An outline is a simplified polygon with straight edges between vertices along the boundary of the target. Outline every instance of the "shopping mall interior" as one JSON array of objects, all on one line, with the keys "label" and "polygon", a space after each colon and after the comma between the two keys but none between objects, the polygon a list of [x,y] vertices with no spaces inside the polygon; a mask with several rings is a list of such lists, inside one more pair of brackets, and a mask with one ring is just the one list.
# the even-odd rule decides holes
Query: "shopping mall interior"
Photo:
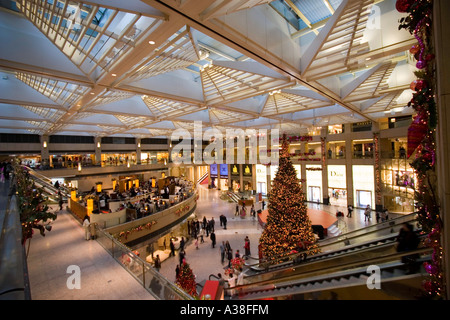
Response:
[{"label": "shopping mall interior", "polygon": [[[0,138],[1,186],[0,299],[5,300],[265,300],[446,300],[450,293],[445,280],[449,278],[449,241],[445,223],[450,202],[450,116],[446,108],[450,74],[448,42],[450,2],[442,0],[137,0],[124,1],[0,0]],[[299,199],[297,220],[315,235],[312,242],[296,233],[295,244],[279,243],[287,250],[272,256],[261,243],[265,229],[277,222],[278,208],[289,205]],[[280,206],[278,194],[295,180],[297,194]],[[403,249],[404,238],[415,244]]]}]

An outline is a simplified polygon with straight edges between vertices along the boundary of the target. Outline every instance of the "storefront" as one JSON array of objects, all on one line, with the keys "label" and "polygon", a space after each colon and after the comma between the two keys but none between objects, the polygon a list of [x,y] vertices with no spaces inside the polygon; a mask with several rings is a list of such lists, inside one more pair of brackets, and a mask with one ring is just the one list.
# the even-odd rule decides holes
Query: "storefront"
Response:
[{"label": "storefront", "polygon": [[102,167],[107,166],[113,166],[130,165],[134,165],[137,163],[136,152],[130,152],[128,153],[102,153],[101,156],[101,161]]},{"label": "storefront", "polygon": [[141,154],[141,164],[167,164],[169,161],[169,152],[167,151],[142,151]]},{"label": "storefront", "polygon": [[260,192],[263,196],[267,195],[267,166],[263,165],[256,165],[256,182],[257,186],[256,187],[256,191],[259,195]]},{"label": "storefront", "polygon": [[363,140],[356,140],[352,141],[353,149],[353,158],[358,159],[364,159],[373,158],[374,147],[373,140],[374,139],[365,139]]},{"label": "storefront", "polygon": [[218,175],[218,166],[220,165],[215,164],[211,164],[210,167],[210,176],[211,180],[210,184],[211,188],[215,188],[217,187]]},{"label": "storefront", "polygon": [[320,203],[323,201],[322,190],[322,165],[306,165],[306,179],[307,201]]},{"label": "storefront", "polygon": [[19,159],[21,164],[24,165],[28,166],[31,168],[39,168],[41,161],[41,155],[39,154],[30,154],[28,155],[10,155],[10,157],[18,158]]},{"label": "storefront", "polygon": [[237,192],[241,191],[240,190],[240,174],[239,165],[237,164],[232,164],[231,166],[230,164],[231,178],[231,183],[232,191]]},{"label": "storefront", "polygon": [[355,203],[355,207],[364,208],[368,205],[374,209],[375,207],[375,192],[374,169],[373,165],[352,165],[353,181],[353,188]]},{"label": "storefront", "polygon": [[219,186],[221,190],[228,190],[229,183],[228,180],[228,165],[226,164],[220,164],[219,167],[220,178],[220,182]]},{"label": "storefront", "polygon": [[243,177],[244,191],[249,191],[254,190],[254,188],[252,180],[253,171],[252,167],[254,167],[250,164],[251,165],[245,164],[242,165],[243,171]]},{"label": "storefront", "polygon": [[390,212],[405,213],[409,213],[414,211],[414,198],[416,182],[416,177],[414,171],[407,162],[406,159],[392,159],[388,160],[382,160],[381,181],[383,197],[383,204]]},{"label": "storefront", "polygon": [[327,150],[327,158],[330,159],[345,159],[345,141],[331,141],[328,143]]},{"label": "storefront", "polygon": [[329,200],[331,205],[347,206],[347,195],[346,172],[346,165],[327,165],[328,177],[328,192]]},{"label": "storefront", "polygon": [[77,168],[80,162],[82,167],[87,167],[95,165],[95,154],[71,154],[65,153],[67,154],[54,154],[50,155],[50,166],[55,169],[62,168]]}]

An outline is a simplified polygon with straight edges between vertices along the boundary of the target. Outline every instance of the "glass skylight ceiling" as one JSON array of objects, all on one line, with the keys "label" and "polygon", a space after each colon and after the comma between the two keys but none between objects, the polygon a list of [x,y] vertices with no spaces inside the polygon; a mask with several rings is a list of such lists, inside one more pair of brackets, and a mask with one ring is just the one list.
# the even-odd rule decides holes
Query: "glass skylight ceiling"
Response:
[{"label": "glass skylight ceiling", "polygon": [[[366,30],[372,7],[376,2],[382,19],[392,19],[396,1],[350,0],[345,2],[341,0],[253,1],[233,0],[222,6],[204,6],[191,0],[173,11],[157,6],[151,8],[146,1],[132,0],[120,4],[123,8],[64,0],[57,1],[21,0],[14,2],[2,0],[0,6],[22,13],[23,17],[11,16],[5,9],[0,13],[0,32],[19,39],[40,41],[40,48],[30,46],[28,62],[16,59],[12,48],[0,54],[2,72],[35,90],[36,98],[18,99],[11,78],[1,82],[2,103],[19,106],[18,110],[25,110],[20,121],[28,121],[26,126],[16,128],[49,135],[72,131],[78,135],[81,129],[93,135],[120,135],[151,136],[169,133],[181,125],[189,128],[188,121],[201,120],[208,126],[254,127],[261,128],[289,120],[285,128],[300,130],[324,121],[328,124],[369,120],[376,121],[392,110],[400,110],[408,93],[409,77],[399,76],[400,72],[414,74],[404,53],[415,42],[410,36],[386,37],[386,29]],[[51,68],[33,59],[33,50],[40,50],[54,46],[67,63],[81,71],[77,74],[58,66]],[[7,21],[28,21],[29,27],[15,29],[14,22],[6,25],[1,22],[7,15]],[[55,103],[54,107],[37,105],[36,101],[42,101],[42,95]],[[93,116],[105,122],[95,124],[90,122]],[[18,117],[9,116],[12,129]],[[184,10],[190,20],[175,13]],[[32,114],[39,115],[40,121],[33,120]],[[262,33],[254,38],[254,29]],[[403,107],[401,114],[407,114],[408,110]],[[147,6],[148,10],[135,10]]]}]

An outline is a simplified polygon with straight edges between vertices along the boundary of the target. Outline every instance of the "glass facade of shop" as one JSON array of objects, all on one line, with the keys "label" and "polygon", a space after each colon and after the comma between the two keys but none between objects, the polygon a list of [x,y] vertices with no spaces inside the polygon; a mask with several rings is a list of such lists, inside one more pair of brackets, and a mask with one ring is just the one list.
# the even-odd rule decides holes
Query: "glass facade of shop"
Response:
[{"label": "glass facade of shop", "polygon": [[161,150],[163,151],[142,151],[141,154],[141,164],[167,164],[169,161],[169,152],[167,151]]},{"label": "glass facade of shop", "polygon": [[375,208],[375,188],[374,173],[374,169],[373,165],[352,165],[353,185],[353,198],[355,202],[354,205],[355,207],[364,208],[368,205],[373,209]]},{"label": "glass facade of shop", "polygon": [[327,158],[330,159],[345,159],[345,141],[330,141],[327,145]]},{"label": "glass facade of shop", "polygon": [[328,177],[328,192],[329,200],[331,205],[347,206],[347,194],[346,171],[346,165],[327,165]]},{"label": "glass facade of shop", "polygon": [[317,202],[322,203],[323,199],[322,192],[322,165],[306,165],[306,173],[307,201],[313,202]]},{"label": "glass facade of shop", "polygon": [[401,159],[383,159],[381,167],[381,190],[382,190],[384,206],[391,212],[414,212],[414,198],[416,183],[416,176],[408,161],[400,158]]},{"label": "glass facade of shop", "polygon": [[364,140],[354,140],[352,141],[353,151],[353,158],[356,159],[364,159],[373,158],[374,150],[374,146],[373,139],[366,139]]},{"label": "glass facade of shop", "polygon": [[95,165],[95,153],[90,153],[88,154],[54,154],[49,156],[50,163],[50,167],[55,169],[64,168],[77,168],[80,162],[82,167],[89,167]]},{"label": "glass facade of shop", "polygon": [[114,166],[133,165],[137,164],[137,161],[136,152],[121,153],[117,152],[115,153],[102,153],[101,156],[101,163],[102,167],[107,166]]}]

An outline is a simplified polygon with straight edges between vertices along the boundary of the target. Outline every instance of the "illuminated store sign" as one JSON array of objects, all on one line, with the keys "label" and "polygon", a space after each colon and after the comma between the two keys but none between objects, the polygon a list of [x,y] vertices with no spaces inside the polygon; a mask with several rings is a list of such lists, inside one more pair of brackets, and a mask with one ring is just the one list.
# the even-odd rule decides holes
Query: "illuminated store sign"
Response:
[{"label": "illuminated store sign", "polygon": [[345,189],[346,187],[346,166],[344,165],[329,165],[327,166],[328,172],[328,186],[331,188],[338,188]]}]

